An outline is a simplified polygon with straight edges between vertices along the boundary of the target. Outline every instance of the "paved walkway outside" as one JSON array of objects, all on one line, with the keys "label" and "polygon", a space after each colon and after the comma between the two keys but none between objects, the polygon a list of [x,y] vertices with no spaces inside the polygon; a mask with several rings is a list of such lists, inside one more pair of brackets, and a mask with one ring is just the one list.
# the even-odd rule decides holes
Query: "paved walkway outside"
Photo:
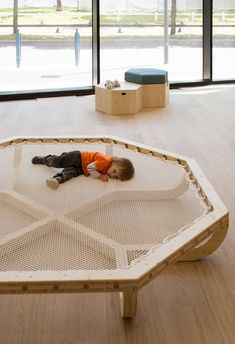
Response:
[{"label": "paved walkway outside", "polygon": [[[48,46],[41,47],[37,44],[27,45],[23,41],[22,48],[22,56],[20,68],[16,68],[16,50],[14,45],[0,44],[0,92],[4,92],[20,90],[42,89],[90,86],[92,82],[92,58],[91,41],[81,42],[80,58],[79,65],[75,67],[75,57],[72,37],[70,47],[67,43],[65,48],[57,43],[53,46],[53,42]],[[152,67],[169,70],[169,78],[171,82],[184,81],[197,81],[202,80],[202,55],[201,40],[194,41],[186,43],[182,39],[182,45],[169,45],[169,59],[168,64],[164,64],[164,51],[163,42],[159,40],[160,44],[151,44],[152,40],[140,39],[148,34],[153,33],[149,28],[129,28],[128,36],[134,33],[141,38],[137,39],[129,40],[130,44],[124,39],[125,43],[121,44],[123,40],[123,34],[117,34],[117,27],[114,28],[101,29],[102,37],[105,37],[105,33],[110,36],[116,36],[111,43],[112,50],[106,40],[101,40],[101,81],[117,78],[123,80],[125,71],[129,68],[134,67]],[[214,52],[213,65],[214,79],[235,79],[235,45],[228,47],[215,47]],[[84,31],[81,35],[88,35],[88,31]],[[198,35],[201,28],[196,28]]]}]

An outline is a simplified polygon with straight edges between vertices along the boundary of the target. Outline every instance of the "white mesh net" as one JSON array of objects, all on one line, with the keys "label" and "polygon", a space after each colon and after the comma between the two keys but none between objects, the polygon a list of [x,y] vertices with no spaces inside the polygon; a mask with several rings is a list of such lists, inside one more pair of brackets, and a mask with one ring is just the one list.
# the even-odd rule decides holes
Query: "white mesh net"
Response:
[{"label": "white mesh net", "polygon": [[[112,145],[101,143],[73,143],[69,144],[53,143],[23,143],[6,147],[0,149],[0,159],[5,162],[1,165],[0,192],[0,271],[20,271],[105,270],[126,269],[140,260],[149,252],[159,247],[184,231],[201,218],[208,212],[208,206],[193,188],[184,168],[180,164],[167,161],[149,155],[136,152],[118,145]],[[39,155],[57,154],[77,149],[83,151],[98,151],[116,156],[129,158],[133,162],[135,169],[135,175],[132,180],[124,182],[110,179],[108,183],[103,183],[90,177],[80,176],[60,185],[57,190],[52,190],[46,186],[46,179],[52,177],[58,170],[44,166],[31,164],[32,156]]]}]

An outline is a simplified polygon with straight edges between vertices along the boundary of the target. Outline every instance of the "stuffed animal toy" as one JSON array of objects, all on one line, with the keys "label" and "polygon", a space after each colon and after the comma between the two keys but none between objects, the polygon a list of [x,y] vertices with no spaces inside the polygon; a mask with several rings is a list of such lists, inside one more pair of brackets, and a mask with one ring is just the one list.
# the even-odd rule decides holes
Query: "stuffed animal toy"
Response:
[{"label": "stuffed animal toy", "polygon": [[114,81],[110,80],[106,80],[105,85],[106,88],[111,90],[112,89],[115,87],[120,87],[120,84],[118,80],[116,78]]},{"label": "stuffed animal toy", "polygon": [[113,89],[115,87],[115,83],[114,82],[110,80],[106,80],[105,85],[106,88],[109,89]]},{"label": "stuffed animal toy", "polygon": [[114,87],[120,87],[120,84],[118,80],[116,78],[114,81]]}]

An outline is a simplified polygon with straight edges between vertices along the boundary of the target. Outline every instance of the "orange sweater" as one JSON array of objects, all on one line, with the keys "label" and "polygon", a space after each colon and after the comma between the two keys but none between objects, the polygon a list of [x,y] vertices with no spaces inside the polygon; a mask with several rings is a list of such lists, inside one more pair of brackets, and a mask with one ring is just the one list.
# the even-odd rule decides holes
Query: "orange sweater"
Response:
[{"label": "orange sweater", "polygon": [[94,167],[96,171],[102,174],[106,175],[108,170],[112,163],[112,157],[108,156],[107,156],[99,152],[81,152],[81,158],[83,171],[85,175],[85,176],[89,176],[90,174],[88,171],[87,166],[91,164],[92,163],[94,163]]}]

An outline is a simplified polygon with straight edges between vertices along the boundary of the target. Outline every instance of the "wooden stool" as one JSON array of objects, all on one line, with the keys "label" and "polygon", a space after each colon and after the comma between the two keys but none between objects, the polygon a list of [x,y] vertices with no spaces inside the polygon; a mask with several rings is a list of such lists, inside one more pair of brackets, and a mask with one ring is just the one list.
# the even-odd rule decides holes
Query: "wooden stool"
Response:
[{"label": "wooden stool", "polygon": [[169,100],[169,91],[168,76],[168,72],[166,71],[153,68],[135,68],[133,69],[129,69],[125,74],[125,80],[132,83],[141,84],[143,88],[143,107],[165,107]]},{"label": "wooden stool", "polygon": [[134,83],[123,82],[119,87],[115,87],[112,89],[107,89],[104,84],[100,84],[95,87],[95,92],[96,110],[99,111],[114,115],[131,114],[135,114],[139,112],[143,106],[143,93],[142,86]]}]

